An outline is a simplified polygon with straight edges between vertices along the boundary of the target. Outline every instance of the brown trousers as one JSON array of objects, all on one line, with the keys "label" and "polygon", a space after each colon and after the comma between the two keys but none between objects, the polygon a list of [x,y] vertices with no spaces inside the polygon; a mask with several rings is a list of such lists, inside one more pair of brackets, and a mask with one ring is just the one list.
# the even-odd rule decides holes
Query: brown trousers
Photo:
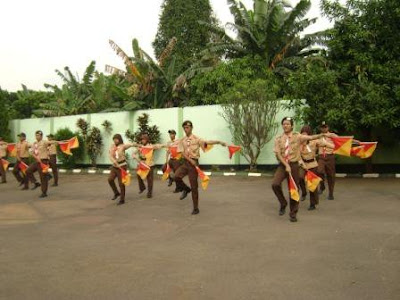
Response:
[{"label": "brown trousers", "polygon": [[[121,194],[120,195],[120,199],[121,201],[125,201],[125,186],[122,182],[121,170],[119,168],[112,166],[110,170],[111,171],[110,174],[108,178],[108,182],[115,195]],[[118,183],[120,188],[120,192],[119,192],[115,183],[115,179],[118,178]],[[120,166],[125,170],[127,170],[127,166]]]},{"label": "brown trousers", "polygon": [[[19,162],[17,161],[15,164],[12,172],[18,182],[23,183],[24,183],[25,177],[26,177],[22,172],[19,166]],[[29,158],[21,158],[21,161],[28,165],[29,165]],[[32,183],[36,183],[37,181],[33,174],[32,175]]]},{"label": "brown trousers", "polygon": [[[2,178],[2,182],[5,183],[6,181],[6,171],[5,171],[3,166],[0,162],[0,177]],[[0,159],[4,159],[6,158],[2,158]]]},{"label": "brown trousers", "polygon": [[323,175],[326,175],[328,184],[329,192],[329,196],[333,196],[334,189],[335,183],[336,168],[335,167],[335,155],[333,154],[329,154],[324,157],[321,154],[318,159],[318,172],[321,177],[323,180],[320,184],[324,186],[324,182],[325,176]]},{"label": "brown trousers", "polygon": [[[299,168],[299,182],[302,193],[301,194],[302,196],[306,196],[307,194],[306,184],[305,180],[306,170],[302,168]],[[310,205],[313,206],[319,204],[319,200],[318,187],[314,192],[310,192]],[[313,169],[308,169],[312,172],[318,175],[318,169],[316,168],[311,168]]]},{"label": "brown trousers", "polygon": [[[286,178],[289,185],[289,177],[287,173],[283,164],[279,164],[274,176],[272,184],[272,188],[280,203],[281,208],[285,208],[287,205],[287,201],[284,196],[282,188],[282,183]],[[297,186],[299,186],[299,164],[290,162],[292,176]],[[290,217],[295,217],[298,211],[299,202],[294,200],[290,198],[290,213]],[[289,196],[290,197],[290,193]]]},{"label": "brown trousers", "polygon": [[[178,170],[181,165],[181,161],[176,159],[170,159],[168,162],[169,166],[170,166],[174,173],[172,177],[170,173],[170,176],[171,180],[175,181],[175,175],[177,170]],[[181,191],[178,187],[176,183],[176,181],[175,183],[176,187],[175,188],[176,191]]]},{"label": "brown trousers", "polygon": [[58,185],[58,172],[57,161],[57,157],[54,153],[53,155],[50,155],[49,164],[50,162],[50,167],[51,167],[54,178],[54,184]]},{"label": "brown trousers", "polygon": [[[154,177],[154,167],[151,167],[148,174],[146,178],[147,183],[147,187],[148,191],[147,190],[147,195],[152,196],[153,187]],[[138,174],[137,176],[139,188],[140,191],[144,191],[146,188],[146,187],[143,180],[142,179]]]},{"label": "brown trousers", "polygon": [[[196,169],[191,163],[186,160],[185,160],[183,164],[178,168],[175,174],[175,180],[177,185],[177,189],[181,190],[182,191],[186,190],[187,191],[191,191],[193,204],[193,208],[197,210],[199,202],[198,189],[198,174]],[[183,177],[187,176],[185,175],[188,175],[190,185],[190,189],[183,181]]]},{"label": "brown trousers", "polygon": [[[37,171],[39,172],[41,185],[41,189],[43,194],[47,194],[48,186],[48,178],[47,174],[43,173],[42,169],[39,162],[35,162],[30,165],[26,171],[26,175],[24,183],[25,183],[25,187],[28,188],[28,181],[34,182],[34,180],[33,173]],[[42,159],[42,163],[49,165],[49,160],[47,159]]]}]

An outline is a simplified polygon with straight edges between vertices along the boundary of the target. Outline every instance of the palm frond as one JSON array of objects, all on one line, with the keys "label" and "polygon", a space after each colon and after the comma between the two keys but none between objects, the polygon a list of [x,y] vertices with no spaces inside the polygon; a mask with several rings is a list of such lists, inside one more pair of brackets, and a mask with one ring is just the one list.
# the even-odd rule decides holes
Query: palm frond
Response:
[{"label": "palm frond", "polygon": [[86,85],[90,85],[91,81],[92,82],[95,71],[96,63],[95,61],[91,61],[91,62],[87,68],[86,69],[83,78],[83,83]]},{"label": "palm frond", "polygon": [[140,80],[143,80],[143,76],[140,73],[136,67],[132,62],[130,58],[114,41],[110,40],[109,39],[109,43],[114,51],[116,52],[118,56],[122,58],[124,62],[128,69],[129,70],[133,73],[132,74]]},{"label": "palm frond", "polygon": [[168,44],[162,52],[158,60],[160,68],[163,68],[164,65],[167,58],[168,59],[170,57],[175,47],[177,42],[177,38],[175,37],[173,37],[169,42]]}]

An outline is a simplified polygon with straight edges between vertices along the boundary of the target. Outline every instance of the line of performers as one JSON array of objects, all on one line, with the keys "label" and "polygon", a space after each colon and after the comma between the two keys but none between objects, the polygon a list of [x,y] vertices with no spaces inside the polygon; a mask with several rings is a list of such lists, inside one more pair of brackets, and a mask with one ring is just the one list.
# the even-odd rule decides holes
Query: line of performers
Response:
[{"label": "line of performers", "polygon": [[[112,164],[110,175],[108,179],[109,184],[114,194],[112,200],[119,198],[118,205],[125,204],[125,184],[123,175],[127,169],[127,164],[125,151],[132,147],[136,147],[137,151],[133,152],[133,158],[139,162],[137,177],[140,195],[147,189],[147,197],[151,199],[153,190],[154,166],[152,151],[163,148],[167,149],[166,165],[164,165],[163,170],[165,172],[167,168],[171,168],[174,173],[173,178],[170,174],[168,186],[170,186],[175,180],[176,187],[174,192],[177,193],[181,192],[180,200],[185,199],[189,193],[191,193],[193,204],[192,214],[199,214],[199,201],[198,184],[200,149],[206,150],[207,148],[217,144],[227,147],[225,142],[214,140],[204,140],[200,138],[192,133],[193,125],[191,121],[184,121],[182,126],[186,136],[180,139],[176,139],[176,132],[173,130],[169,130],[170,140],[167,144],[150,144],[148,134],[144,133],[141,136],[141,140],[140,144],[134,143],[124,143],[120,134],[113,135],[114,144],[109,151],[109,157]],[[141,165],[149,169],[145,171],[145,176],[142,176],[140,171]],[[184,176],[188,176],[189,182],[189,187],[183,180]],[[115,182],[118,178],[119,191]],[[147,187],[143,181],[147,179]]]},{"label": "line of performers", "polygon": [[[6,163],[8,168],[8,161],[5,160],[9,146],[13,146],[13,151],[17,161],[12,172],[22,189],[23,190],[29,190],[29,183],[33,184],[32,190],[34,190],[41,186],[41,193],[40,198],[47,197],[48,185],[49,180],[54,177],[54,182],[52,186],[58,186],[57,150],[56,146],[59,142],[54,140],[54,136],[51,134],[47,136],[47,140],[43,140],[43,132],[39,130],[35,134],[36,141],[32,143],[26,142],[26,133],[20,133],[18,136],[19,140],[15,145],[6,143],[0,136],[0,157],[2,161],[2,166],[0,169],[0,174],[2,179],[1,183],[6,183]],[[35,179],[34,172],[38,172],[40,177],[40,183]],[[53,176],[48,173],[48,168],[52,168]],[[31,163],[30,156],[34,159]]]},{"label": "line of performers", "polygon": [[324,121],[320,125],[320,134],[313,135],[311,127],[307,125],[302,127],[300,133],[292,131],[294,124],[293,119],[289,117],[284,117],[281,122],[283,133],[275,138],[274,152],[279,163],[278,167],[273,177],[272,188],[280,204],[279,215],[284,216],[288,202],[285,197],[282,190],[282,182],[287,178],[289,189],[290,222],[297,222],[297,214],[299,206],[299,199],[292,195],[290,191],[291,187],[291,180],[294,181],[295,189],[300,186],[302,202],[306,199],[307,193],[305,176],[307,172],[317,175],[320,182],[310,194],[310,205],[308,210],[315,210],[319,202],[319,194],[322,194],[325,189],[324,178],[327,178],[329,193],[327,199],[334,200],[334,196],[335,176],[336,172],[335,167],[335,156],[334,152],[335,146],[331,138],[337,137],[337,135],[329,131],[329,127]]},{"label": "line of performers", "polygon": [[[175,193],[181,193],[180,200],[184,199],[191,193],[193,204],[192,214],[199,214],[199,203],[198,184],[200,149],[204,150],[217,144],[227,147],[227,143],[215,140],[204,140],[193,134],[193,125],[191,121],[185,121],[182,125],[185,135],[182,139],[177,139],[175,130],[169,130],[170,140],[167,144],[151,144],[148,134],[142,133],[140,143],[124,143],[121,135],[116,133],[113,137],[113,144],[109,151],[109,158],[112,164],[108,181],[113,193],[112,201],[119,198],[118,205],[125,204],[125,198],[127,181],[125,177],[128,168],[126,150],[132,147],[138,148],[133,152],[132,156],[139,164],[137,175],[140,194],[147,190],[147,197],[151,199],[153,191],[154,170],[153,151],[163,148],[167,149],[166,162],[162,170],[171,169],[175,175],[170,174],[168,185],[171,186],[175,182]],[[272,182],[272,188],[280,204],[279,215],[284,215],[288,202],[285,197],[282,188],[282,182],[287,178],[289,185],[291,177],[301,190],[301,200],[305,201],[307,193],[305,178],[306,171],[311,171],[324,179],[326,174],[329,191],[328,200],[334,200],[333,194],[335,181],[335,166],[334,145],[330,138],[337,136],[329,131],[329,127],[324,121],[320,126],[321,133],[313,136],[311,126],[303,126],[300,133],[293,132],[293,118],[285,117],[281,122],[283,133],[275,139],[274,151],[279,163]],[[47,197],[48,182],[51,178],[49,174],[43,169],[43,165],[48,165],[52,168],[54,177],[54,186],[58,186],[58,174],[56,162],[56,145],[66,141],[55,141],[53,135],[48,135],[48,140],[43,140],[43,132],[39,130],[35,134],[36,140],[33,144],[26,142],[26,135],[22,133],[18,135],[20,140],[16,145],[16,162],[13,173],[23,190],[28,190],[30,181],[33,185],[33,189],[41,187],[42,192],[40,197]],[[319,202],[319,193],[323,192],[325,188],[323,179],[320,187],[310,194],[310,203],[309,210],[314,210]],[[290,221],[296,222],[299,203],[299,199],[294,199],[289,192]],[[6,158],[7,143],[0,138],[0,158]],[[1,168],[2,183],[6,182],[5,168]],[[33,176],[37,170],[40,176],[40,184]],[[145,176],[139,173],[141,165],[145,166]],[[189,186],[182,180],[186,175],[189,180]],[[29,164],[30,153],[35,159],[33,163]],[[21,170],[21,162],[28,166]],[[147,187],[143,181],[147,180]],[[236,146],[236,150],[241,148]]]}]

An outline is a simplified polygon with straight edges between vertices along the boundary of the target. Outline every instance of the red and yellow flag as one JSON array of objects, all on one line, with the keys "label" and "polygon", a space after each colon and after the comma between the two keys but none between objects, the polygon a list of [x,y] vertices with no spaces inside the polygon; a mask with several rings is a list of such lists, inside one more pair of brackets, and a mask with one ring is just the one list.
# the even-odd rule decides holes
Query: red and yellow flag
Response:
[{"label": "red and yellow flag", "polygon": [[180,159],[182,157],[182,153],[178,152],[178,147],[176,146],[171,146],[170,148],[169,146],[169,151],[172,159]]},{"label": "red and yellow flag", "polygon": [[139,162],[137,169],[137,175],[139,175],[140,176],[142,180],[146,179],[149,172],[151,168],[147,164],[143,162]]},{"label": "red and yellow flag", "polygon": [[214,146],[215,145],[212,145],[205,143],[204,146],[201,147],[204,153],[205,151],[205,153],[211,150]]},{"label": "red and yellow flag", "polygon": [[49,165],[45,164],[41,162],[40,161],[40,166],[42,170],[43,173],[48,173],[49,169]]},{"label": "red and yellow flag", "polygon": [[17,151],[16,144],[14,143],[10,143],[12,144],[7,144],[7,150],[9,154],[10,157],[16,157],[17,153]]},{"label": "red and yellow flag", "polygon": [[229,154],[229,158],[231,159],[235,153],[241,150],[241,146],[231,145],[229,147],[228,145]]},{"label": "red and yellow flag", "polygon": [[209,176],[206,175],[200,168],[196,166],[196,168],[198,175],[199,176],[201,181],[201,185],[204,191],[205,190],[206,190],[208,186],[210,180]]},{"label": "red and yellow flag", "polygon": [[74,149],[79,147],[79,141],[77,137],[76,136],[72,138],[69,141],[69,143],[70,149]]},{"label": "red and yellow flag", "polygon": [[297,185],[296,184],[291,174],[289,174],[289,190],[290,198],[298,202],[299,202],[300,198],[298,191]]},{"label": "red and yellow flag", "polygon": [[122,168],[120,168],[121,174],[121,179],[122,183],[126,186],[129,186],[131,182],[131,175],[127,172],[128,171]]},{"label": "red and yellow flag", "polygon": [[9,163],[9,161],[5,159],[1,159],[1,163],[4,170],[5,171],[9,170],[8,169]]},{"label": "red and yellow flag", "polygon": [[306,177],[305,178],[308,190],[311,192],[315,192],[315,191],[317,188],[322,179],[314,173],[313,172],[308,170],[306,173]]},{"label": "red and yellow flag", "polygon": [[60,142],[58,143],[61,151],[65,154],[69,155],[73,155],[72,154],[69,142],[68,141],[66,142]]},{"label": "red and yellow flag", "polygon": [[19,168],[24,175],[26,175],[26,170],[28,169],[28,165],[26,164],[22,161],[21,161],[18,163],[19,167]]},{"label": "red and yellow flag", "polygon": [[152,159],[153,155],[153,148],[145,147],[141,147],[140,150],[141,155],[146,158],[146,164],[149,164]]},{"label": "red and yellow flag", "polygon": [[71,149],[74,149],[79,147],[79,141],[77,137],[76,136],[64,142],[58,142],[60,149],[62,152],[68,155],[73,155],[71,151]]},{"label": "red and yellow flag", "polygon": [[168,179],[170,175],[171,169],[171,168],[167,162],[166,167],[166,168],[164,172],[163,171],[162,180],[164,181]]},{"label": "red and yellow flag", "polygon": [[360,142],[360,145],[358,146],[352,147],[351,151],[351,155],[354,156],[360,157],[360,158],[364,159],[368,158],[372,156],[377,146],[377,142]]},{"label": "red and yellow flag", "polygon": [[334,144],[334,153],[340,155],[346,156],[350,156],[351,154],[352,143],[353,137],[351,136],[347,137],[330,137],[330,138]]}]

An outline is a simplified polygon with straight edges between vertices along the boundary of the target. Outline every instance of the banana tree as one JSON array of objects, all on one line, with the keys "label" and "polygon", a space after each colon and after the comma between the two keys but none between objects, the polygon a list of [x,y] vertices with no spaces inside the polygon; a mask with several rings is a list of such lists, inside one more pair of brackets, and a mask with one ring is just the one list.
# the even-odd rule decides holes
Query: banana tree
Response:
[{"label": "banana tree", "polygon": [[294,56],[301,56],[308,55],[315,52],[315,49],[310,49],[318,40],[319,34],[306,35],[302,37],[300,35],[307,27],[315,22],[316,18],[310,19],[304,18],[311,6],[310,0],[300,0],[297,5],[293,7],[285,0],[254,0],[253,10],[247,9],[241,1],[231,0],[227,0],[234,19],[234,23],[227,23],[226,28],[233,30],[237,36],[233,38],[228,35],[226,31],[217,26],[203,24],[220,36],[220,39],[211,44],[207,50],[229,58],[242,57],[250,55],[257,55],[263,58],[268,68],[273,69],[286,58]]},{"label": "banana tree", "polygon": [[125,78],[131,84],[130,89],[137,99],[143,101],[148,108],[157,108],[177,106],[185,100],[185,89],[188,81],[198,72],[203,72],[211,68],[217,62],[206,56],[203,59],[196,62],[189,68],[184,73],[178,74],[175,67],[175,58],[171,55],[177,42],[177,38],[172,38],[157,60],[155,60],[142,49],[139,46],[138,40],[134,39],[132,43],[133,57],[128,56],[116,43],[110,40],[110,45],[123,60],[126,67],[126,71],[107,65],[105,70],[110,73],[119,75]]}]

